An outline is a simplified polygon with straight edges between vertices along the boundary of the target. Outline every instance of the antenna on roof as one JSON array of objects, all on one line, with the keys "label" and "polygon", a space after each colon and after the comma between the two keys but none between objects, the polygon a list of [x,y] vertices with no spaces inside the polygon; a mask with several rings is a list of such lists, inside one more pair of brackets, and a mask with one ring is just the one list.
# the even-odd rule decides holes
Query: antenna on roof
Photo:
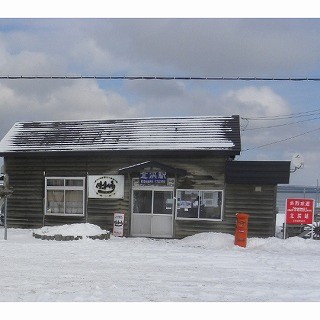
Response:
[{"label": "antenna on roof", "polygon": [[292,157],[291,164],[291,168],[290,172],[294,172],[299,169],[302,169],[304,166],[304,161],[302,155],[298,154],[294,154]]}]

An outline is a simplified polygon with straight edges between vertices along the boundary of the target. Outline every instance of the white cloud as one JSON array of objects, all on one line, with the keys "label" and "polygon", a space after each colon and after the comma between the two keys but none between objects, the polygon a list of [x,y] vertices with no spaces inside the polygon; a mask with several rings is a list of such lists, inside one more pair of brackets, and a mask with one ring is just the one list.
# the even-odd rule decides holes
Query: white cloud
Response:
[{"label": "white cloud", "polygon": [[[65,81],[45,92],[41,95],[37,95],[33,92],[29,92],[25,90],[14,89],[4,85],[0,85],[0,111],[1,115],[0,122],[2,136],[6,133],[15,121],[54,120],[101,119],[131,117],[137,116],[141,112],[145,111],[138,105],[133,105],[129,104],[125,97],[112,91],[106,91],[98,87],[97,81],[83,80],[73,82]],[[38,83],[37,91],[41,91],[41,87],[42,81]],[[28,82],[27,85],[32,85],[38,82],[33,82]],[[43,85],[47,86],[48,82]]]},{"label": "white cloud", "polygon": [[137,115],[138,111],[135,105],[130,105],[124,97],[115,92],[102,90],[102,89],[98,87],[97,82],[87,80],[89,81],[82,80],[84,81],[78,81],[69,86],[62,86],[55,92],[50,95],[50,99],[44,106],[49,110],[57,110],[56,119],[99,119],[121,117],[131,117]]},{"label": "white cloud", "polygon": [[[290,127],[279,127],[277,130],[269,127],[280,123],[276,120],[251,120],[250,118],[272,117],[287,115],[293,112],[291,108],[285,99],[276,93],[269,87],[264,86],[258,87],[251,86],[235,90],[231,90],[222,95],[221,99],[222,103],[229,112],[233,114],[238,114],[243,118],[249,118],[248,120],[242,120],[242,127],[246,129],[242,133],[242,143],[243,149],[252,148],[270,143],[280,139],[285,136],[290,136],[291,132]],[[262,128],[259,130],[250,130],[254,128]]]},{"label": "white cloud", "polygon": [[236,90],[231,90],[224,94],[223,94],[222,98],[223,104],[231,109],[238,109],[239,114],[244,117],[261,117],[281,115],[289,114],[291,112],[290,108],[288,104],[281,96],[277,94],[269,87],[264,86],[258,87],[251,86]]},{"label": "white cloud", "polygon": [[114,61],[128,61],[128,71],[133,73],[140,70],[148,71],[169,73],[173,72],[186,75],[219,76],[281,76],[297,72],[305,75],[318,64],[319,43],[318,38],[319,27],[316,21],[299,19],[282,20],[258,19],[118,19],[106,20],[87,21],[86,37],[94,39],[96,44],[104,51],[108,50]]},{"label": "white cloud", "polygon": [[[296,73],[307,74],[318,65],[318,54],[320,47],[318,39],[319,25],[318,20],[298,19],[33,19],[9,20],[1,19],[0,24],[0,39],[6,41],[8,52],[14,59],[25,51],[36,56],[40,53],[52,56],[49,63],[59,69],[55,71],[75,73],[82,69],[88,72],[115,72],[119,70],[133,74],[137,72],[148,73],[158,73],[200,76],[268,76],[287,75],[292,76]],[[41,72],[44,65],[34,70]],[[18,61],[17,66],[22,68],[23,64]],[[67,64],[64,70],[60,63]]]}]

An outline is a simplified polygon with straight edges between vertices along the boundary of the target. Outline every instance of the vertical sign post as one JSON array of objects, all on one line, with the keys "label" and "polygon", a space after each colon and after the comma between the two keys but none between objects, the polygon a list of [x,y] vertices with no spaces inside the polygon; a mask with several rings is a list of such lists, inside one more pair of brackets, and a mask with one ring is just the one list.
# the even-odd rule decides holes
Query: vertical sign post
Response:
[{"label": "vertical sign post", "polygon": [[313,239],[313,231],[314,209],[314,199],[300,198],[288,198],[286,201],[286,213],[284,233],[284,239],[286,235],[286,230],[287,224],[307,224],[312,225],[312,231],[311,236]]},{"label": "vertical sign post", "polygon": [[4,205],[4,240],[7,240],[7,196],[5,196]]},{"label": "vertical sign post", "polygon": [[3,177],[3,187],[0,192],[1,196],[2,199],[3,197],[4,205],[4,240],[7,240],[7,198],[12,194],[12,190],[9,187],[9,178],[8,174],[5,174]]}]

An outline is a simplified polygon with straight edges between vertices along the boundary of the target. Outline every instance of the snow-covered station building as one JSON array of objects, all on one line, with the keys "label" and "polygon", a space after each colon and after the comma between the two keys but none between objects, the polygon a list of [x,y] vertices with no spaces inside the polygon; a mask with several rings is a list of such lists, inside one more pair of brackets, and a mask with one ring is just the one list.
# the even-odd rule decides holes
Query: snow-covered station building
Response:
[{"label": "snow-covered station building", "polygon": [[200,232],[214,232],[235,233],[236,213],[244,212],[249,214],[248,237],[265,237],[274,236],[275,230],[277,185],[289,183],[290,161],[235,161],[236,156],[241,154],[240,121],[239,115],[225,116],[170,117],[102,120],[22,122],[15,123],[0,143],[0,156],[4,157],[4,170],[13,192],[7,201],[7,222],[9,227],[29,228],[86,222],[98,225],[104,229],[112,230],[115,213],[125,213],[124,235],[129,236],[169,238],[180,238]]}]

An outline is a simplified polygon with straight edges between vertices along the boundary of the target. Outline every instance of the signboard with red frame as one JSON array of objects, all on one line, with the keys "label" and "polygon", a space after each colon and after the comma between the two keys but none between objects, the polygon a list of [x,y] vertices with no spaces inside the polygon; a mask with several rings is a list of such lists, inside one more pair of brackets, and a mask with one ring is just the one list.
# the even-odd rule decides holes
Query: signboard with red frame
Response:
[{"label": "signboard with red frame", "polygon": [[314,199],[298,198],[288,198],[286,201],[286,224],[313,224],[314,214]]}]

